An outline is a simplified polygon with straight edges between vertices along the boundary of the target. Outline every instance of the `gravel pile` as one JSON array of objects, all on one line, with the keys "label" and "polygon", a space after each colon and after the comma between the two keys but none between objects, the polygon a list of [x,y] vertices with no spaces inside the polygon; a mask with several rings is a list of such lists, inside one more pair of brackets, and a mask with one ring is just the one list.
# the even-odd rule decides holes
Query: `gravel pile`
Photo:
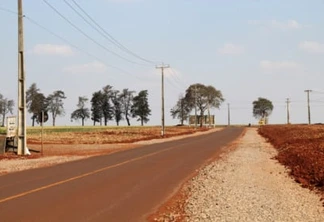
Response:
[{"label": "gravel pile", "polygon": [[191,193],[186,205],[187,221],[273,221],[324,221],[324,209],[320,201],[320,197],[313,192],[303,188],[290,177],[284,167],[271,157],[276,156],[276,150],[266,143],[264,139],[258,135],[257,130],[252,128],[247,130],[243,138],[238,141],[237,148],[234,152],[224,155],[222,160],[219,160],[209,165],[200,172],[197,177],[193,178],[189,186]]}]

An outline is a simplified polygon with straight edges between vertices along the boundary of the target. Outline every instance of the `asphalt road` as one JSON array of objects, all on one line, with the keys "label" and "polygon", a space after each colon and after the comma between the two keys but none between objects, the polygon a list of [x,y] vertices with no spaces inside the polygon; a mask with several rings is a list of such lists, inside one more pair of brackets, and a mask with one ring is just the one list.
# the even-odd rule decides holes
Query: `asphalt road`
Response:
[{"label": "asphalt road", "polygon": [[138,148],[103,156],[99,156],[49,167],[14,173],[0,176],[0,222],[23,221],[70,221],[119,221],[145,221],[147,216],[169,198],[190,175],[211,157],[219,153],[221,148],[240,136],[244,128],[231,127],[214,133],[157,144],[149,145]]}]

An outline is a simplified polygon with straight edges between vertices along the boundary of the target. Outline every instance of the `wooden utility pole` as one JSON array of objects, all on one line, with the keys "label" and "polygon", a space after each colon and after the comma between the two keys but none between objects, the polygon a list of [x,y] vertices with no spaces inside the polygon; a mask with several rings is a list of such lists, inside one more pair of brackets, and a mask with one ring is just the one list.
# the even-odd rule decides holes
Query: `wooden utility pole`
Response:
[{"label": "wooden utility pole", "polygon": [[165,125],[164,108],[164,69],[169,68],[171,67],[168,65],[164,65],[163,62],[161,66],[156,66],[157,69],[161,69],[162,75],[162,80],[161,78],[162,82],[161,91],[162,102],[161,113],[162,111],[161,119],[162,125],[161,123],[162,127],[161,132],[161,136],[164,136],[165,134]]},{"label": "wooden utility pole", "polygon": [[25,84],[25,80],[24,57],[24,46],[23,23],[23,17],[22,0],[18,0],[18,144],[17,151],[18,155],[24,155],[27,147],[26,140],[26,105]]},{"label": "wooden utility pole", "polygon": [[311,119],[310,104],[310,95],[309,95],[312,90],[305,90],[305,91],[307,94],[307,100],[308,114],[308,124],[311,124]]},{"label": "wooden utility pole", "polygon": [[290,124],[290,113],[289,106],[290,102],[289,98],[286,99],[287,107],[287,124]]},{"label": "wooden utility pole", "polygon": [[228,126],[230,126],[230,104],[228,102],[227,106],[228,104]]}]

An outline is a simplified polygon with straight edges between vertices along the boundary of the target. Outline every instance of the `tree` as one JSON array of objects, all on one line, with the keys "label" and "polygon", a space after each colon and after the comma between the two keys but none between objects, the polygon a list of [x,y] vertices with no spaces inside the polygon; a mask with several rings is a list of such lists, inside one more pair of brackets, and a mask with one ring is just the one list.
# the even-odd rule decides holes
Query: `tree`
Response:
[{"label": "tree", "polygon": [[38,86],[34,82],[26,92],[26,103],[28,110],[28,112],[32,114],[32,118],[31,116],[32,121],[32,125],[33,127],[36,119],[37,124],[38,122],[39,124],[38,118],[39,114],[43,111],[46,112],[48,104],[47,105],[47,100],[43,93],[40,93],[40,89],[36,87]]},{"label": "tree", "polygon": [[134,91],[130,91],[127,89],[123,89],[120,96],[120,101],[125,118],[127,122],[127,125],[130,126],[130,122],[129,117],[131,114],[131,109],[133,102],[133,98],[134,98],[133,94],[135,93]]},{"label": "tree", "polygon": [[13,114],[14,102],[13,100],[10,100],[6,98],[2,98],[4,97],[0,94],[0,115],[2,115],[2,126],[4,126],[5,122],[6,115],[9,113]]},{"label": "tree", "polygon": [[180,120],[180,124],[183,125],[186,120],[188,119],[191,109],[184,96],[182,95],[181,95],[178,100],[176,105],[170,110],[171,116]]},{"label": "tree", "polygon": [[113,105],[112,110],[113,115],[115,119],[117,126],[119,126],[119,122],[123,119],[123,114],[122,105],[120,100],[121,94],[120,96],[119,90],[113,90],[111,96],[111,100]]},{"label": "tree", "polygon": [[66,99],[64,92],[60,90],[56,90],[58,91],[55,91],[47,97],[48,110],[52,113],[52,116],[53,126],[55,126],[55,121],[57,116],[61,116],[65,114],[63,104],[64,106],[64,104],[63,100]]},{"label": "tree", "polygon": [[253,116],[258,119],[265,119],[270,116],[272,112],[274,107],[271,101],[265,98],[259,97],[258,100],[253,101]]},{"label": "tree", "polygon": [[91,101],[91,119],[93,120],[93,124],[95,127],[96,122],[100,122],[100,125],[102,125],[103,111],[103,94],[100,90],[98,91],[93,93]]},{"label": "tree", "polygon": [[84,121],[90,117],[90,109],[85,107],[86,103],[89,100],[85,97],[79,97],[77,107],[77,108],[79,108],[72,112],[71,117],[71,121],[72,119],[76,120],[81,119],[82,123],[82,126],[84,126]]},{"label": "tree", "polygon": [[109,85],[103,87],[103,92],[102,105],[102,109],[104,121],[105,126],[107,126],[108,121],[112,119],[112,106],[110,102],[111,101],[112,89],[113,87]]},{"label": "tree", "polygon": [[148,100],[148,92],[147,90],[143,90],[139,92],[138,95],[133,98],[133,104],[131,110],[132,116],[134,117],[138,117],[137,121],[141,121],[141,126],[142,126],[149,121],[148,116],[151,115],[151,111],[149,107]]},{"label": "tree", "polygon": [[[190,85],[186,91],[185,98],[186,101],[191,110],[197,107],[200,112],[200,118],[202,119],[206,110],[210,111],[208,110],[213,107],[218,109],[222,102],[226,101],[225,100],[220,90],[215,89],[213,86],[206,86],[202,84],[197,83],[197,84]],[[200,121],[200,125],[202,128],[202,121]]]}]

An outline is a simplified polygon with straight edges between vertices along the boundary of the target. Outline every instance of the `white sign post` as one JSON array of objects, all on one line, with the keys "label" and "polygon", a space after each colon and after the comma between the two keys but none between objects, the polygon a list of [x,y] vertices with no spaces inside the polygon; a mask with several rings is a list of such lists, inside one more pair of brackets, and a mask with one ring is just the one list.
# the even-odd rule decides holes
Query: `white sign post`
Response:
[{"label": "white sign post", "polygon": [[16,137],[17,133],[16,117],[14,116],[10,117],[7,117],[7,136],[5,137],[10,138]]}]

